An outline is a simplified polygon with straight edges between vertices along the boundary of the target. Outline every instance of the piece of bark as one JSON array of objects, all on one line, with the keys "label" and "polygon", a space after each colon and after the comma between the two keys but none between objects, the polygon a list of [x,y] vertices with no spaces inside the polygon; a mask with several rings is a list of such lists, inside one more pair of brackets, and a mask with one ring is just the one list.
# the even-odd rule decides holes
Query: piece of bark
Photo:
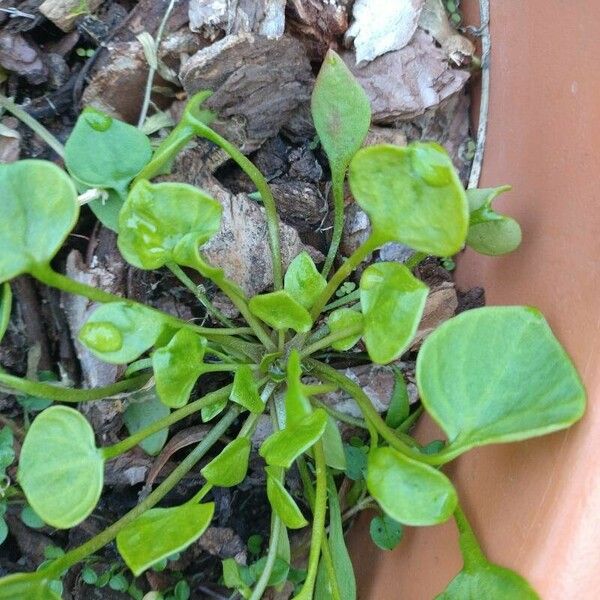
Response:
[{"label": "piece of bark", "polygon": [[270,183],[270,187],[276,202],[280,216],[287,223],[293,226],[299,233],[313,231],[316,225],[320,224],[327,210],[327,202],[317,185],[290,179],[285,180],[277,180]]},{"label": "piece of bark", "polygon": [[458,290],[458,306],[455,314],[459,314],[464,311],[485,306],[485,292],[483,288],[479,287],[475,287],[465,291]]},{"label": "piece of bark", "polygon": [[414,338],[411,344],[411,349],[414,350],[418,348],[426,338],[432,332],[443,323],[454,316],[458,307],[458,300],[456,291],[453,283],[444,283],[436,288],[431,290],[427,298],[422,318]]},{"label": "piece of bark", "polygon": [[240,557],[245,565],[246,548],[242,540],[232,529],[225,527],[213,527],[208,528],[198,541],[194,545],[200,550],[222,559],[231,558],[236,558],[236,562]]},{"label": "piece of bark", "polygon": [[145,481],[152,464],[152,459],[139,450],[135,449],[122,455],[106,463],[104,474],[104,485],[114,487],[120,487],[122,488],[137,485]]},{"label": "piece of bark", "polygon": [[397,0],[393,2],[386,0],[356,0],[353,7],[351,24],[345,36],[345,42],[349,47],[353,42],[356,53],[356,64],[364,64],[388,52],[404,48],[409,42],[416,31],[424,0]]},{"label": "piece of bark", "polygon": [[[39,6],[39,11],[59,28],[65,32],[69,32],[73,30],[77,19],[81,17],[83,13],[79,10],[82,4],[80,0],[46,0]],[[102,4],[103,0],[87,0],[86,5],[86,13],[95,11]]]},{"label": "piece of bark", "polygon": [[438,48],[430,35],[418,29],[409,44],[400,50],[386,53],[361,68],[355,65],[354,52],[343,53],[344,60],[365,90],[371,102],[373,124],[388,124],[400,120],[409,120],[423,114],[426,110],[438,106],[442,101],[463,88],[469,78],[469,72],[450,67],[442,50]]},{"label": "piece of bark", "polygon": [[337,39],[346,32],[348,25],[348,10],[351,0],[288,0],[286,12],[286,23],[289,31],[304,43],[311,61],[317,61],[322,59],[329,48],[337,46]]},{"label": "piece of bark", "polygon": [[[138,0],[133,8],[112,39],[116,42],[134,41],[141,32],[146,32],[155,37],[171,0]],[[189,0],[178,0],[175,4],[165,27],[164,32],[165,36],[178,31],[189,22],[188,14]]]},{"label": "piece of bark", "polygon": [[250,34],[239,34],[228,36],[206,48],[201,49],[184,64],[180,72],[180,78],[186,91],[190,95],[200,90],[210,89],[214,92],[205,105],[220,116],[214,126],[221,133],[238,145],[246,154],[256,150],[265,140],[276,135],[298,106],[309,99],[313,80],[311,69],[301,43],[289,36],[274,40]]},{"label": "piece of bark", "polygon": [[48,72],[47,68],[42,59],[41,53],[37,46],[20,34],[2,30],[0,33],[0,66],[9,71],[14,72],[23,77],[32,85],[39,85],[47,80]]},{"label": "piece of bark", "polygon": [[200,32],[204,32],[213,37],[217,36],[219,31],[223,31],[226,35],[242,33],[253,33],[270,38],[278,38],[283,35],[285,27],[285,0],[190,0],[189,7],[190,30]]}]

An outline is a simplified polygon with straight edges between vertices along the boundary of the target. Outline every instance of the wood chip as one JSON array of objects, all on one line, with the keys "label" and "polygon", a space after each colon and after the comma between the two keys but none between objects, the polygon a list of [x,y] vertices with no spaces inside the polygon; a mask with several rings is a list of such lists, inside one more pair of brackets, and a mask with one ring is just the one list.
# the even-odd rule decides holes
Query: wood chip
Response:
[{"label": "wood chip", "polygon": [[69,32],[74,29],[76,21],[84,14],[93,13],[102,4],[103,0],[87,0],[85,4],[85,13],[81,11],[82,4],[81,0],[46,0],[39,6],[39,11],[59,28],[65,32]]}]

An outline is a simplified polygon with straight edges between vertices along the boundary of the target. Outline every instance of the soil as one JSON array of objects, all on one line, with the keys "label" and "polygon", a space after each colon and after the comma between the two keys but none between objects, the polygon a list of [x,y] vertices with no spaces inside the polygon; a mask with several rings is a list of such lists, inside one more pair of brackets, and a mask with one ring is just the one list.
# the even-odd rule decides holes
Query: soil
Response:
[{"label": "soil", "polygon": [[[166,2],[118,0],[101,2],[93,13],[77,17],[71,31],[63,31],[40,12],[42,0],[21,0],[0,12],[0,64],[4,90],[64,143],[83,104],[100,104],[122,118],[134,121],[142,101],[138,90],[120,87],[130,74],[118,72],[116,52],[136,57],[132,68],[143,83],[148,69],[135,36],[144,30],[154,35],[165,11]],[[262,52],[277,77],[290,68],[286,59],[297,66],[291,77],[296,85],[291,95],[267,93],[253,99],[254,105],[215,106],[226,115],[218,125],[241,145],[270,182],[284,222],[291,227],[289,237],[309,247],[315,256],[326,252],[331,223],[328,207],[329,181],[327,159],[316,143],[307,103],[314,76],[328,47],[341,48],[351,17],[348,1],[292,0],[288,2],[285,44],[270,51],[274,41],[261,37]],[[10,327],[0,347],[0,366],[13,374],[33,376],[49,371],[77,386],[108,384],[122,374],[119,369],[94,372],[97,367],[75,344],[73,333],[81,316],[81,306],[24,275],[12,283],[15,302]],[[258,534],[268,539],[270,516],[260,460],[253,460],[248,478],[237,489],[215,489],[216,515],[209,532],[160,572],[150,571],[135,582],[143,591],[167,589],[184,576],[192,589],[192,598],[227,598],[231,594],[219,584],[222,558],[252,561],[247,549],[248,538]],[[206,319],[189,292],[166,271],[143,272],[126,265],[116,251],[115,235],[99,226],[91,212],[84,208],[80,222],[56,260],[55,268],[83,277],[92,277],[96,284],[184,318]],[[105,492],[97,509],[83,524],[67,532],[46,528],[32,530],[19,520],[19,505],[10,505],[7,518],[11,534],[0,548],[0,574],[35,569],[44,559],[44,546],[52,545],[67,549],[81,543],[132,508],[146,491],[144,484],[156,460],[138,449],[107,465]],[[433,61],[426,48],[435,49],[436,68],[444,70],[445,83],[434,105],[421,104],[413,97],[408,118],[402,118],[400,105],[383,106],[398,99],[384,97],[378,109],[387,116],[374,133],[376,140],[392,139],[399,143],[416,139],[438,140],[448,148],[466,184],[470,166],[469,102],[464,69],[438,64],[444,47],[419,28],[419,50],[422,62]],[[239,200],[254,191],[247,177],[210,147],[198,145],[182,155],[171,178],[203,184]],[[253,36],[260,30],[228,31],[212,25],[190,33],[187,0],[178,2],[166,28],[167,36],[186,34],[185,50],[164,57],[165,62],[175,74],[188,55],[212,48],[227,36]],[[15,119],[4,115],[0,141],[0,158],[41,158],[61,162],[45,144]],[[111,403],[98,402],[87,415],[103,445],[124,436],[122,412]],[[155,94],[156,108],[177,112],[207,58],[203,54],[181,84],[163,79],[156,81],[165,95]],[[199,438],[198,419],[190,418],[171,428],[170,437],[182,441],[178,450],[167,456],[154,481],[160,482],[186,453],[185,444]],[[98,589],[83,584],[77,567],[64,578],[65,599],[130,598],[128,594],[106,588]],[[453,290],[452,273],[430,257],[415,272],[434,290],[444,286]],[[202,484],[196,468],[162,501],[165,506],[183,502]],[[451,311],[459,312],[484,304],[483,289],[454,292]],[[24,427],[24,408],[10,395],[0,394],[0,414]],[[113,544],[107,546],[97,558],[93,568],[100,573],[114,565],[123,568]],[[198,395],[218,386],[221,381],[204,377]],[[246,285],[255,292],[265,288],[265,282],[252,279]],[[268,120],[270,95],[281,102]],[[403,364],[413,364],[416,349],[403,356]],[[241,40],[251,49],[260,41],[252,37]],[[225,95],[227,83],[212,81]],[[347,234],[344,250],[354,243]],[[304,67],[297,63],[297,53],[301,53]],[[393,60],[395,51],[385,55],[388,62]],[[237,89],[238,102],[245,90]],[[235,255],[236,246],[226,248]]]}]

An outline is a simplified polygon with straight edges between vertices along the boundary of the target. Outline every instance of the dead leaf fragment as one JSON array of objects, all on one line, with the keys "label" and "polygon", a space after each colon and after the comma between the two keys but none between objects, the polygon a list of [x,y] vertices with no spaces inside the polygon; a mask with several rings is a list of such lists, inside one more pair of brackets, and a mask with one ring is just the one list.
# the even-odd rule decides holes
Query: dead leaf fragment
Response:
[{"label": "dead leaf fragment", "polygon": [[424,0],[356,0],[352,11],[353,19],[349,29],[346,33],[345,40],[347,47],[353,42],[356,53],[356,64],[364,64],[388,52],[401,49],[407,45],[416,31]]}]

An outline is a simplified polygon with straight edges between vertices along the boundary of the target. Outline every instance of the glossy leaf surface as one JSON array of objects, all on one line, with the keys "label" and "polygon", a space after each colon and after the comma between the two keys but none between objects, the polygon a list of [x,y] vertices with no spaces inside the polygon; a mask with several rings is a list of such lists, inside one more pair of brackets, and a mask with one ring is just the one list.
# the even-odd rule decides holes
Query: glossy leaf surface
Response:
[{"label": "glossy leaf surface", "polygon": [[346,351],[351,349],[359,341],[363,334],[362,330],[364,327],[364,321],[362,313],[352,309],[346,308],[340,308],[331,312],[327,320],[327,324],[331,333],[341,332],[355,327],[359,329],[358,333],[342,339],[331,344],[332,349],[339,351]]},{"label": "glossy leaf surface", "polygon": [[322,409],[317,409],[302,420],[291,424],[285,428],[272,434],[262,445],[259,452],[269,465],[279,466],[289,468],[295,459],[317,442],[323,434],[327,423],[327,413]]},{"label": "glossy leaf surface", "polygon": [[371,359],[378,364],[386,364],[398,358],[410,345],[422,316],[428,293],[428,287],[412,275],[408,268],[398,263],[384,262],[374,264],[366,268],[360,280],[360,290],[361,304],[364,317],[364,340]]},{"label": "glossy leaf surface", "polygon": [[180,506],[171,508],[154,508],[144,513],[120,532],[117,536],[117,548],[129,568],[137,576],[156,563],[175,553],[183,550],[202,535],[211,522],[214,512],[214,503],[197,504],[187,503]]},{"label": "glossy leaf surface", "polygon": [[231,487],[237,485],[243,481],[247,474],[249,457],[251,446],[250,440],[246,437],[238,437],[231,442],[211,461],[200,471],[208,482],[215,486],[222,487]]},{"label": "glossy leaf surface", "polygon": [[0,578],[0,600],[61,600],[61,596],[49,587],[50,581],[35,573],[18,573]]},{"label": "glossy leaf surface", "polygon": [[381,447],[369,452],[366,482],[368,490],[385,512],[396,521],[409,525],[418,526],[432,525],[444,522],[450,518],[457,504],[457,496],[454,488],[446,476],[436,469],[415,460],[411,459],[388,447]]},{"label": "glossy leaf surface", "polygon": [[[156,397],[155,393],[149,393],[143,401],[137,398],[129,404],[123,414],[123,420],[127,429],[131,435],[161,419],[169,415],[170,411],[168,407]],[[168,427],[142,440],[139,445],[145,452],[152,456],[157,455],[162,449],[168,437]]]},{"label": "glossy leaf surface", "polygon": [[139,356],[152,347],[162,332],[163,324],[159,314],[139,305],[133,305],[126,302],[112,302],[100,306],[93,312],[79,332],[79,340],[91,351],[105,362],[116,364],[125,364],[136,360]]},{"label": "glossy leaf surface", "polygon": [[298,507],[295,501],[286,489],[280,479],[281,469],[277,467],[266,467],[267,481],[267,494],[269,502],[274,511],[278,515],[285,526],[290,529],[299,529],[308,525],[308,522]]},{"label": "glossy leaf surface", "polygon": [[170,262],[193,266],[192,262],[200,260],[197,249],[219,231],[222,208],[218,202],[197,188],[183,183],[166,183],[152,184],[146,181],[139,181],[129,194],[120,214],[118,243],[119,249],[129,263],[141,269],[156,269]]},{"label": "glossy leaf surface", "polygon": [[487,255],[502,255],[516,250],[522,241],[522,234],[520,226],[517,221],[507,216],[495,212],[491,206],[494,199],[503,192],[510,190],[510,186],[501,186],[496,188],[478,189],[467,190],[470,213],[470,222],[467,240],[467,244],[479,253]]},{"label": "glossy leaf surface", "polygon": [[450,453],[455,456],[475,446],[526,439],[568,427],[582,416],[585,406],[585,391],[576,370],[540,312],[530,307],[486,307],[465,312],[442,325],[424,343],[417,358],[416,377],[422,401],[426,409],[445,432],[450,442]]},{"label": "glossy leaf surface", "polygon": [[95,445],[93,430],[85,418],[76,410],[63,406],[54,406],[45,410],[35,419],[26,436],[20,455],[18,479],[30,505],[43,521],[57,528],[70,528],[81,522],[92,512],[98,501],[102,490],[104,460]]},{"label": "glossy leaf surface", "polygon": [[0,260],[0,283],[7,281],[21,274],[28,272],[37,265],[45,265],[53,258],[76,223],[79,213],[76,189],[66,173],[50,162],[38,160],[23,160],[10,164],[0,164]]},{"label": "glossy leaf surface", "polygon": [[298,333],[304,333],[310,331],[312,324],[312,320],[307,309],[298,302],[285,290],[278,291],[254,296],[249,302],[249,307],[251,312],[265,323],[276,329],[281,330],[292,329]]},{"label": "glossy leaf surface", "polygon": [[247,365],[241,365],[235,372],[232,391],[230,396],[230,400],[245,408],[255,414],[259,414],[263,412],[265,405],[259,394],[257,384],[252,369]]},{"label": "glossy leaf surface", "polygon": [[284,281],[284,289],[300,304],[309,311],[310,309],[321,292],[325,289],[327,282],[317,269],[310,255],[304,250],[291,262],[285,274]]},{"label": "glossy leaf surface", "polygon": [[350,164],[349,179],[352,192],[357,202],[367,214],[371,222],[373,239],[380,245],[393,241],[405,244],[416,250],[438,256],[450,256],[458,252],[465,243],[469,222],[468,205],[465,193],[451,160],[443,148],[433,143],[413,143],[406,147],[386,145],[372,146],[359,151]]},{"label": "glossy leaf surface", "polygon": [[361,146],[368,132],[371,118],[371,110],[369,100],[365,92],[339,55],[332,50],[328,50],[315,83],[311,101],[311,110],[315,127],[322,145],[329,159],[333,176],[336,177],[340,171],[344,173],[351,159]]},{"label": "glossy leaf surface", "polygon": [[202,371],[202,366],[206,344],[206,340],[189,330],[183,329],[176,333],[167,345],[156,350],[152,356],[152,363],[155,377],[157,394],[163,403],[172,408],[180,408],[188,402],[193,388]]}]

